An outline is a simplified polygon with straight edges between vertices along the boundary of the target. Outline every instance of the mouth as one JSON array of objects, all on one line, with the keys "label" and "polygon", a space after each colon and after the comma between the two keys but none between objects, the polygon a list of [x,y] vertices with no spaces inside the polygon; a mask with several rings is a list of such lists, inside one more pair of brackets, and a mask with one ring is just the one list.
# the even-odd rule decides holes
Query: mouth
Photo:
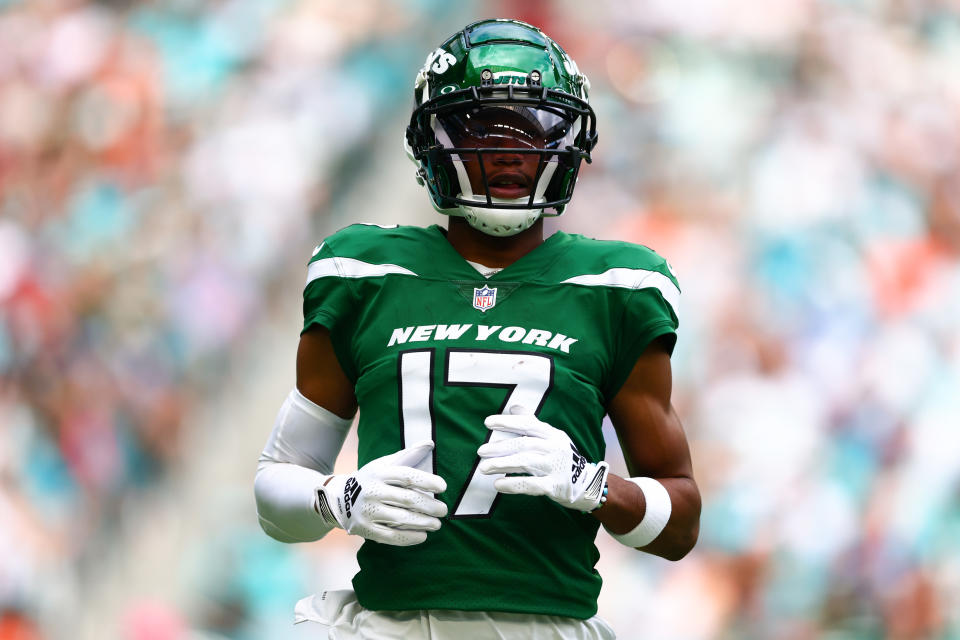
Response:
[{"label": "mouth", "polygon": [[489,192],[492,197],[508,199],[514,199],[530,195],[532,185],[529,177],[521,173],[515,172],[501,172],[489,178],[488,185]]}]

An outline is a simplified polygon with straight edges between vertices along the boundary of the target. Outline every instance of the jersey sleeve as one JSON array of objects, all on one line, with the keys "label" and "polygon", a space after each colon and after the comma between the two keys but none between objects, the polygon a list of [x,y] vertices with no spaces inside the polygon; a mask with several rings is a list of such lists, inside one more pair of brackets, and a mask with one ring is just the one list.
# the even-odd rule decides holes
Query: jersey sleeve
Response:
[{"label": "jersey sleeve", "polygon": [[661,259],[661,264],[642,271],[637,283],[626,298],[617,336],[617,353],[609,382],[607,398],[612,399],[628,377],[639,357],[653,340],[667,336],[671,353],[676,341],[676,333],[679,327],[678,311],[680,294],[679,284],[666,261]]},{"label": "jersey sleeve", "polygon": [[304,322],[301,335],[313,327],[319,325],[329,330],[334,349],[344,372],[350,380],[355,381],[356,373],[350,347],[352,335],[349,329],[352,325],[358,308],[358,297],[350,278],[344,276],[342,272],[342,259],[335,254],[335,239],[329,238],[317,247],[309,263],[306,283],[303,294],[303,308]]}]

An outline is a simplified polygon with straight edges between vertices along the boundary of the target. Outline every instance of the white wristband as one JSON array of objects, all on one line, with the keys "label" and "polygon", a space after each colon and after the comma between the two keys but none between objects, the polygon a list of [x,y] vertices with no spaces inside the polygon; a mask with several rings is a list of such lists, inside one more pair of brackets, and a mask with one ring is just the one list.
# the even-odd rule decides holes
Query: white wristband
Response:
[{"label": "white wristband", "polygon": [[645,513],[641,522],[632,530],[624,534],[610,534],[614,539],[627,546],[635,548],[643,547],[653,542],[663,530],[669,520],[672,510],[672,504],[670,496],[665,487],[657,479],[646,477],[627,478],[627,480],[637,485],[644,493],[646,505]]}]

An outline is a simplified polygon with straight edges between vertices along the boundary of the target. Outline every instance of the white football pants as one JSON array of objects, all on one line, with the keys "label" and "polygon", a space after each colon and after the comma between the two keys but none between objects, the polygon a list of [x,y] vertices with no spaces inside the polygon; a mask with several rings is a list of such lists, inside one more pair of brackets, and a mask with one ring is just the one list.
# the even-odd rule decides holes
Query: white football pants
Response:
[{"label": "white football pants", "polygon": [[323,591],[298,601],[295,610],[295,622],[290,638],[298,639],[351,640],[597,640],[615,640],[615,634],[605,621],[596,616],[587,620],[581,620],[565,617],[530,614],[441,610],[397,611],[372,611],[361,607],[352,589]]}]

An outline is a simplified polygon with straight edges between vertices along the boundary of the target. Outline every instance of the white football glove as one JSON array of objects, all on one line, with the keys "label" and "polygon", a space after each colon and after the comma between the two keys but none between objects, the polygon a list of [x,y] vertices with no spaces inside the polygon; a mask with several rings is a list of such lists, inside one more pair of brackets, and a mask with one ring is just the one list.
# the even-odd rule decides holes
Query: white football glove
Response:
[{"label": "white football glove", "polygon": [[316,490],[316,509],[329,526],[342,528],[349,533],[380,543],[401,546],[415,545],[426,541],[427,531],[437,531],[441,525],[439,518],[447,514],[447,506],[432,495],[446,490],[446,482],[439,476],[414,468],[430,454],[434,446],[433,441],[423,441],[392,454],[373,460],[354,473],[331,476],[330,480]]},{"label": "white football glove", "polygon": [[527,475],[506,477],[495,480],[494,486],[498,492],[508,494],[545,495],[565,507],[586,512],[592,511],[599,505],[609,468],[606,462],[590,463],[579,452],[566,433],[538,419],[533,415],[517,415],[521,408],[513,407],[510,414],[489,415],[484,422],[489,429],[519,436],[483,444],[477,451],[481,459],[477,471],[486,474],[510,473]]}]

